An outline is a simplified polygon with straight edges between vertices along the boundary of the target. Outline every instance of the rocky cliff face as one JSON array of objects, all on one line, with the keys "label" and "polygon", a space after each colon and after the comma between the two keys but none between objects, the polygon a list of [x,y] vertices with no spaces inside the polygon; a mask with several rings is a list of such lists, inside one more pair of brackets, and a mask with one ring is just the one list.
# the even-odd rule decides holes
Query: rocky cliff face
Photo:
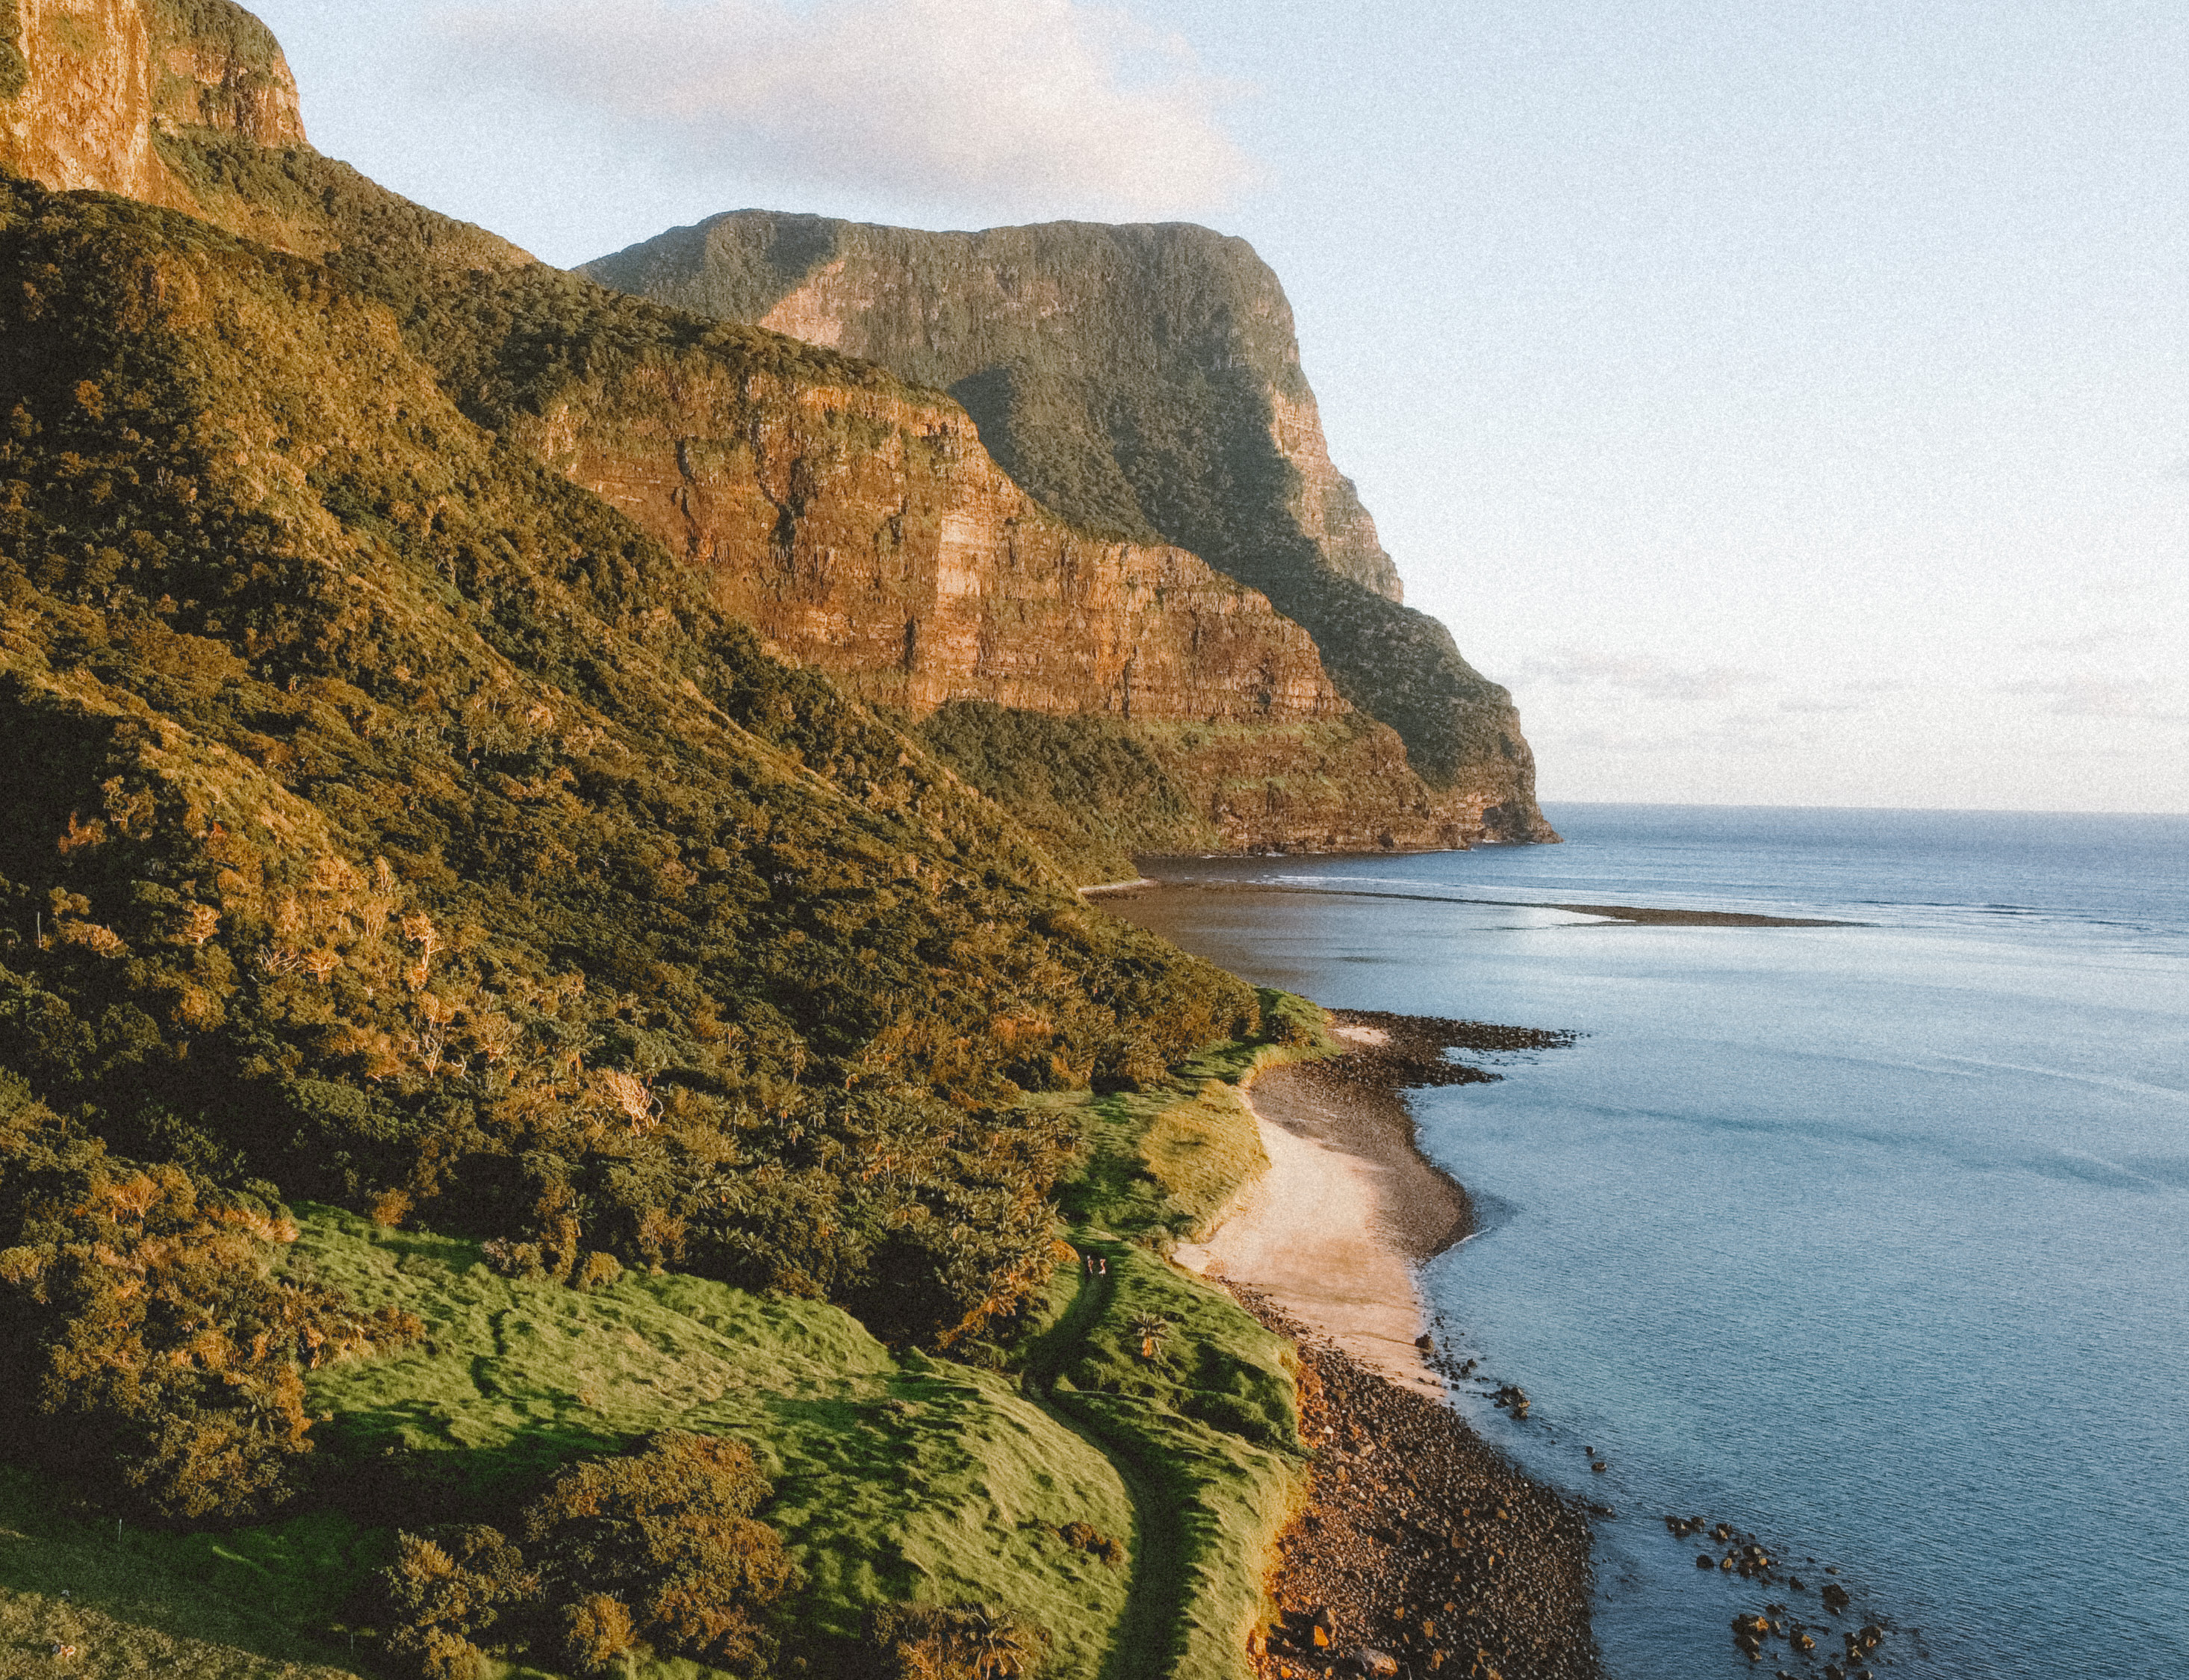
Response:
[{"label": "rocky cliff face", "polygon": [[[594,280],[701,314],[747,321],[885,365],[910,379],[948,389],[974,414],[1002,464],[1040,498],[1069,514],[1156,538],[1176,514],[1136,455],[1162,458],[1213,484],[1219,461],[1243,480],[1260,468],[1271,482],[1225,485],[1270,501],[1313,547],[1322,567],[1397,602],[1403,585],[1351,484],[1332,464],[1313,393],[1302,373],[1290,307],[1275,276],[1244,242],[1185,224],[1127,228],[1074,223],[943,235],[748,211],[683,229],[585,267]],[[1143,423],[1157,410],[1167,410],[1167,427]]]},{"label": "rocky cliff face", "polygon": [[1189,548],[1309,630],[1339,691],[1355,706],[1399,731],[1410,762],[1462,829],[1505,839],[1552,839],[1533,800],[1533,764],[1508,693],[1468,665],[1443,625],[1402,607],[1398,575],[1352,485],[1332,464],[1281,285],[1244,242],[1182,223],[1128,228],[1064,223],[967,234],[936,234],[747,211],[680,229],[585,267],[591,278],[685,309],[755,324],[881,363],[909,379],[947,388],[969,410],[997,461],[1043,503],[1078,523]]},{"label": "rocky cliff face", "polygon": [[[1063,847],[1077,863],[1100,857],[1114,878],[1119,842],[1142,850],[1428,848],[1466,845],[1496,829],[1497,789],[1431,789],[1411,768],[1398,734],[1346,702],[1303,629],[1252,591],[1176,547],[1088,533],[1043,510],[990,459],[963,410],[940,393],[904,384],[880,368],[755,328],[715,325],[541,268],[448,280],[423,303],[413,341],[478,422],[623,511],[704,577],[721,608],[759,629],[776,654],[820,669],[868,700],[917,716],[964,702],[1124,727],[1164,773],[1162,823],[1140,820],[1157,790],[1111,780],[1044,806],[1082,806],[1083,836],[1115,835],[1111,844]],[[990,763],[1053,738],[1030,728],[980,753]],[[991,790],[1027,816],[1006,775]],[[963,741],[948,731],[934,743],[947,759]]]},{"label": "rocky cliff face", "polygon": [[938,395],[755,372],[702,354],[567,387],[542,416],[513,416],[509,436],[558,471],[608,499],[704,572],[724,608],[755,625],[773,648],[829,670],[867,699],[927,711],[953,700],[981,699],[1012,707],[1153,720],[1295,721],[1349,711],[1300,628],[1183,550],[1090,537],[1043,511],[988,458],[962,409]]},{"label": "rocky cliff face", "polygon": [[262,146],[301,145],[305,141],[296,86],[276,40],[257,19],[226,0],[5,0],[0,6],[0,165],[55,188],[105,189],[175,208],[196,211],[196,195],[159,153],[157,136],[195,128],[233,134]]}]

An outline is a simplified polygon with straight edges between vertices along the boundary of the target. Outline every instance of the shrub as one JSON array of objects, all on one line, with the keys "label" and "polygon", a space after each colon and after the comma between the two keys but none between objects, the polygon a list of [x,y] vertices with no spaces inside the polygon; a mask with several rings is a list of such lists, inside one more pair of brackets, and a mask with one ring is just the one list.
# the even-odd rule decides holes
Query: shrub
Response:
[{"label": "shrub", "polygon": [[[524,1532],[552,1597],[563,1604],[568,1640],[596,1650],[613,1638],[642,1638],[663,1652],[740,1667],[772,1659],[775,1648],[771,1611],[803,1578],[774,1530],[754,1516],[772,1491],[748,1446],[725,1439],[671,1432],[654,1436],[623,1457],[585,1462],[566,1469],[526,1514]],[[625,1619],[619,1625],[602,1601],[613,1602]]]},{"label": "shrub", "polygon": [[273,1259],[298,1233],[284,1210],[244,1192],[222,1192],[178,1166],[148,1167],[110,1155],[100,1144],[74,1136],[40,1106],[19,1101],[0,1117],[0,1363],[11,1373],[0,1406],[15,1414],[10,1433],[33,1457],[98,1495],[166,1521],[242,1520],[267,1514],[291,1496],[297,1461],[310,1451],[301,1370],[341,1356],[404,1347],[424,1333],[417,1318],[391,1309],[360,1313],[337,1290],[274,1276]]},{"label": "shrub", "polygon": [[540,1583],[515,1547],[491,1527],[474,1524],[399,1535],[397,1558],[380,1575],[391,1651],[415,1664],[425,1680],[467,1680],[482,1671],[481,1654],[473,1638],[500,1621],[506,1611],[536,1599]]},{"label": "shrub", "polygon": [[866,1622],[866,1643],[879,1655],[885,1680],[1014,1680],[1037,1673],[1052,1643],[1047,1632],[1004,1609],[976,1604],[947,1606],[897,1604],[870,1611]]},{"label": "shrub", "polygon": [[564,1653],[574,1668],[588,1674],[605,1672],[616,1659],[631,1649],[636,1639],[635,1624],[628,1609],[619,1599],[597,1592],[586,1595],[564,1609]]}]

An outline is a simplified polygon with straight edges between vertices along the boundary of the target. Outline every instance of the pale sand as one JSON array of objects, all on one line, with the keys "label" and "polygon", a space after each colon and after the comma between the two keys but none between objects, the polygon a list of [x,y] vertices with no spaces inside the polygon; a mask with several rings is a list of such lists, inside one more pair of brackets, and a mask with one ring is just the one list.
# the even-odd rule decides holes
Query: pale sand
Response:
[{"label": "pale sand", "polygon": [[[1402,1385],[1441,1397],[1445,1389],[1414,1342],[1426,1326],[1414,1275],[1393,1225],[1396,1174],[1369,1159],[1270,1121],[1247,1091],[1271,1166],[1268,1174],[1241,1194],[1206,1244],[1179,1247],[1174,1258],[1193,1270],[1220,1276],[1253,1287],[1360,1362]],[[1340,1029],[1349,1036],[1384,1036],[1372,1028]]]}]

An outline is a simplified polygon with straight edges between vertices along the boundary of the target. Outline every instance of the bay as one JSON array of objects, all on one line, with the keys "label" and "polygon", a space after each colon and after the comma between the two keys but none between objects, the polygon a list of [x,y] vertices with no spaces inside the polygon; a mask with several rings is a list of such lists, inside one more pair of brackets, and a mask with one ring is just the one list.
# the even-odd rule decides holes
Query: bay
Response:
[{"label": "bay", "polygon": [[[1424,1275],[1447,1343],[1532,1396],[1530,1421],[1513,1426],[1470,1385],[1454,1401],[1533,1471],[1620,1512],[1599,1525],[1598,1632],[1618,1680],[1749,1672],[1727,1623],[1768,1595],[1694,1566],[1694,1546],[1665,1531],[1666,1512],[1728,1521],[1791,1560],[1812,1591],[1779,1598],[1810,1615],[1827,1565],[1892,1632],[1875,1662],[1881,1673],[2130,1680],[2189,1672],[2189,818],[1570,805],[1549,812],[1568,845],[1397,857],[1170,860],[1151,866],[1173,887],[1114,907],[1247,976],[1343,1005],[1573,1029],[1572,1049],[1504,1060],[1502,1083],[1414,1094],[1423,1147],[1476,1196],[1485,1228]],[[1550,907],[1630,905],[1847,919],[1861,926],[1760,928],[1630,925]],[[1613,1467],[1592,1475],[1584,1445]]]}]

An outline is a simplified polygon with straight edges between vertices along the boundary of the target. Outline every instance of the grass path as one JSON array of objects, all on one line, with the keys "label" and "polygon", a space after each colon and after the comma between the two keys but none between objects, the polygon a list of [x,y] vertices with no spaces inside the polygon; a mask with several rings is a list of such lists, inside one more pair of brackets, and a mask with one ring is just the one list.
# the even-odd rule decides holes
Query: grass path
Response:
[{"label": "grass path", "polygon": [[[1180,1540],[1172,1502],[1163,1497],[1129,1446],[1095,1419],[1083,1416],[1055,1390],[1058,1374],[1117,1298],[1117,1276],[1106,1268],[1117,1246],[1083,1244],[1080,1277],[1072,1301],[1056,1324],[1027,1349],[1026,1389],[1056,1421],[1105,1456],[1122,1481],[1133,1507],[1135,1527],[1130,1550],[1128,1592],[1100,1673],[1100,1680],[1168,1680],[1183,1607],[1184,1571],[1180,1566]],[[1102,1256],[1106,1270],[1092,1276],[1086,1273],[1083,1258],[1090,1253]]]}]

